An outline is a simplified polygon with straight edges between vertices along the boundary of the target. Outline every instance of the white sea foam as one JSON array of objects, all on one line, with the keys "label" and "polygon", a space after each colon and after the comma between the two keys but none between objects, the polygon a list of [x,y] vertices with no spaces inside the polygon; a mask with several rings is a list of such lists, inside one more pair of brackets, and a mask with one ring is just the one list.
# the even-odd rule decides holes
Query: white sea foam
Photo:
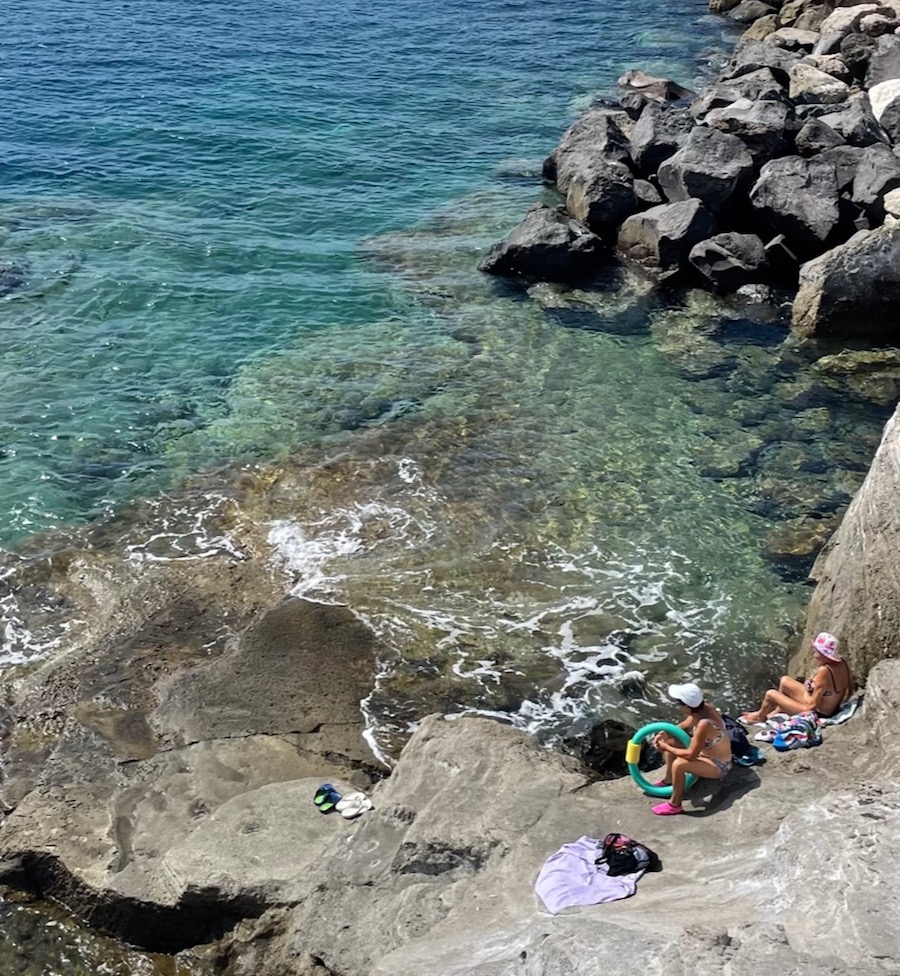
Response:
[{"label": "white sea foam", "polygon": [[171,562],[201,559],[224,555],[236,559],[244,559],[244,555],[231,535],[220,530],[217,523],[229,501],[225,496],[212,492],[205,497],[201,508],[186,504],[173,504],[170,498],[163,496],[149,503],[155,515],[153,522],[156,530],[146,538],[125,545],[126,558],[132,565],[147,562]]}]

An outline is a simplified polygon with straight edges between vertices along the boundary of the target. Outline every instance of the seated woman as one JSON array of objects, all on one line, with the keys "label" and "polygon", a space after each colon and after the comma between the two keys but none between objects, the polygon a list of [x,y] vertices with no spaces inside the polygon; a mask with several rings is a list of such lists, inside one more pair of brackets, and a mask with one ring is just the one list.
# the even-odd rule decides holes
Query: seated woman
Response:
[{"label": "seated woman", "polygon": [[679,703],[687,715],[678,725],[693,737],[690,746],[682,747],[668,734],[660,733],[654,741],[655,747],[663,754],[666,761],[666,776],[655,785],[673,785],[672,795],[669,800],[652,807],[653,813],[661,816],[683,814],[682,802],[685,786],[685,777],[689,772],[701,778],[716,779],[724,778],[732,767],[731,742],[721,715],[710,703],[705,702],[701,689],[696,684],[670,685],[668,695]]},{"label": "seated woman", "polygon": [[854,681],[848,665],[838,652],[838,640],[831,633],[823,632],[816,637],[812,644],[815,654],[817,669],[813,677],[801,682],[786,675],[781,678],[778,689],[768,689],[759,708],[755,711],[744,712],[741,717],[743,721],[751,724],[765,721],[770,716],[778,712],[794,715],[807,711],[816,711],[820,717],[830,717],[838,710],[853,689]]}]

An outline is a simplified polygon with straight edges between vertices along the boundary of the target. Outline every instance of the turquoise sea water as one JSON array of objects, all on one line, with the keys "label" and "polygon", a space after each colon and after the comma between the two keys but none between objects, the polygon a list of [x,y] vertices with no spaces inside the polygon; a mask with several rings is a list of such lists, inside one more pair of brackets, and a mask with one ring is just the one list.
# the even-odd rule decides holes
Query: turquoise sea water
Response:
[{"label": "turquoise sea water", "polygon": [[[702,69],[702,53],[720,42],[721,28],[698,0],[676,3],[457,2],[436,5],[404,0],[384,4],[287,2],[64,2],[25,0],[10,10],[0,44],[0,69],[7,108],[0,160],[0,257],[23,270],[24,283],[1,302],[4,339],[0,353],[0,540],[12,542],[37,529],[96,516],[118,502],[177,481],[185,472],[235,457],[268,457],[322,431],[322,417],[291,418],[289,431],[203,432],[232,413],[235,382],[248,363],[294,350],[331,329],[352,331],[389,314],[409,315],[409,302],[358,253],[361,237],[403,228],[473,190],[502,187],[498,173],[532,172],[577,108],[631,65],[679,67],[682,78]],[[520,204],[509,194],[509,219]]]}]

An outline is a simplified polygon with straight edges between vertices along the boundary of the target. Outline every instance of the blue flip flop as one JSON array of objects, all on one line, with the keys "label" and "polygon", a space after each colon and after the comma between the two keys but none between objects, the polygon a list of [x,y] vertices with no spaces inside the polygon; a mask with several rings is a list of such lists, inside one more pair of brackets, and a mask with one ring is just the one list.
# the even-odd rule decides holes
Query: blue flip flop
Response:
[{"label": "blue flip flop", "polygon": [[314,805],[318,808],[321,813],[329,813],[333,811],[341,799],[341,794],[330,784],[323,784],[318,788],[314,797]]}]

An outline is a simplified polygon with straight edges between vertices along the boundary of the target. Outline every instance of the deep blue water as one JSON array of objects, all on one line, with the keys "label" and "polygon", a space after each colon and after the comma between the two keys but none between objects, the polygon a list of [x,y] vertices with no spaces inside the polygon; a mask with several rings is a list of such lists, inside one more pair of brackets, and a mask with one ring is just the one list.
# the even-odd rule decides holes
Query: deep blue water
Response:
[{"label": "deep blue water", "polygon": [[629,66],[661,69],[689,82],[721,39],[722,26],[699,1],[571,4],[555,0],[362,3],[273,2],[21,0],[8,9],[0,44],[0,77],[6,110],[0,153],[0,257],[25,270],[25,283],[2,300],[0,377],[0,541],[12,542],[34,530],[93,517],[122,501],[234,457],[272,457],[323,431],[322,417],[293,418],[284,430],[249,423],[258,393],[236,392],[235,379],[249,362],[299,348],[321,330],[353,329],[392,314],[410,318],[409,302],[359,254],[360,238],[410,225],[451,201],[502,181],[505,172],[528,172],[506,197],[511,223],[527,194],[537,194],[536,166],[574,114]]}]

